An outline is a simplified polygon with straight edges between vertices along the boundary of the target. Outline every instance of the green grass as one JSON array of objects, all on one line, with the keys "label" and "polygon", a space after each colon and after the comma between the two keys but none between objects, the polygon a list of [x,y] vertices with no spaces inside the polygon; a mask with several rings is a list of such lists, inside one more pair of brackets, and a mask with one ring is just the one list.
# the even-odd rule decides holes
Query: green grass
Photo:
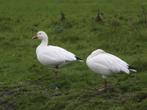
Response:
[{"label": "green grass", "polygon": [[[146,0],[135,0],[131,1],[125,0],[61,0],[24,0],[26,1],[14,0],[4,1],[0,0],[0,7],[0,58],[0,110],[146,110],[147,106],[147,69],[146,71],[147,63],[147,14],[147,4]],[[49,37],[49,44],[56,45],[63,47],[84,59],[94,50],[98,48],[104,49],[106,51],[116,55],[123,59],[136,68],[139,72],[129,75],[123,74],[111,75],[108,79],[114,90],[98,94],[95,88],[100,87],[102,80],[100,75],[95,74],[89,70],[85,63],[76,62],[60,69],[59,79],[55,81],[52,69],[48,69],[37,62],[35,50],[40,41],[35,41],[30,38],[40,30],[45,31]],[[95,17],[97,13],[98,9],[103,13],[103,22],[95,22]],[[60,13],[64,11],[65,17],[65,21],[60,21]],[[55,85],[60,88],[56,90]]]}]

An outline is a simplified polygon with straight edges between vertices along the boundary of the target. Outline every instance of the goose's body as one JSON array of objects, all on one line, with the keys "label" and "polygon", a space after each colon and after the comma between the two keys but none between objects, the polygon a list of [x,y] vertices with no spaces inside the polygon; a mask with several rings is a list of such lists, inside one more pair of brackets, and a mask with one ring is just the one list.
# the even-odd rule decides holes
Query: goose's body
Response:
[{"label": "goose's body", "polygon": [[36,50],[37,58],[40,63],[44,65],[53,67],[60,66],[64,65],[70,62],[75,61],[77,60],[76,56],[72,53],[67,51],[67,50],[64,49],[60,47],[54,46],[48,45],[50,46],[45,46],[39,45]]},{"label": "goose's body", "polygon": [[[94,51],[87,57],[86,63],[90,69],[96,73],[101,74],[104,79],[106,78],[106,76],[114,73],[118,73],[123,72],[127,74],[129,74],[131,71],[136,72],[136,70],[132,69],[130,69],[128,64],[124,61],[116,56],[113,55],[108,53],[103,50],[99,49],[98,49]],[[105,86],[106,88],[106,85]]]},{"label": "goose's body", "polygon": [[42,31],[39,31],[35,37],[33,37],[33,39],[37,38],[41,40],[41,44],[37,47],[36,52],[37,58],[40,63],[46,66],[52,67],[56,67],[57,68],[70,62],[77,61],[75,60],[80,60],[80,58],[76,57],[77,56],[72,53],[60,47],[56,46],[48,45],[48,37],[46,33]]}]

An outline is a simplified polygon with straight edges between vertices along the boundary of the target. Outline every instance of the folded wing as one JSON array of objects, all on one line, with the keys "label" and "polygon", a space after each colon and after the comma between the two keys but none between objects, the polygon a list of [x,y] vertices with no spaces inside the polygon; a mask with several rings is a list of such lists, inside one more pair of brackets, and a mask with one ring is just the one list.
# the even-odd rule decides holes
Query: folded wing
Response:
[{"label": "folded wing", "polygon": [[128,74],[129,74],[128,64],[119,58],[111,54],[107,53],[102,53],[104,54],[100,54],[92,58],[91,61],[92,59],[94,63],[95,61],[95,65],[100,66],[101,66],[101,70],[103,66],[104,70],[106,70],[110,72],[116,73],[120,72],[124,72]]},{"label": "folded wing", "polygon": [[69,62],[77,60],[76,59],[75,55],[72,53],[62,48],[55,46],[48,46],[45,52],[43,53],[46,58],[49,59],[54,60],[54,62]]}]

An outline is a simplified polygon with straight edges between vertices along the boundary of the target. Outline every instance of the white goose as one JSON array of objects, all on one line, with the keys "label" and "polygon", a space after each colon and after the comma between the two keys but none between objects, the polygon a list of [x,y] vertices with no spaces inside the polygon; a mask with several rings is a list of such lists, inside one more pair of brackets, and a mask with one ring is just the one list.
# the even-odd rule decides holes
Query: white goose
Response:
[{"label": "white goose", "polygon": [[129,74],[132,70],[132,72],[136,72],[136,70],[134,69],[129,68],[129,65],[127,63],[116,56],[113,55],[105,52],[104,50],[98,49],[94,51],[87,57],[86,63],[91,70],[102,75],[102,77],[104,80],[104,89],[103,87],[104,91],[107,87],[107,85],[106,76],[111,74],[114,73],[125,72],[123,73]]},{"label": "white goose", "polygon": [[37,58],[40,63],[46,66],[52,67],[57,69],[62,66],[70,62],[76,61],[78,60],[82,60],[74,54],[60,47],[56,46],[48,45],[48,37],[46,33],[42,31],[38,31],[40,32],[37,32],[36,36],[32,37],[32,39],[39,39],[41,40],[41,44],[37,47],[36,52]]}]

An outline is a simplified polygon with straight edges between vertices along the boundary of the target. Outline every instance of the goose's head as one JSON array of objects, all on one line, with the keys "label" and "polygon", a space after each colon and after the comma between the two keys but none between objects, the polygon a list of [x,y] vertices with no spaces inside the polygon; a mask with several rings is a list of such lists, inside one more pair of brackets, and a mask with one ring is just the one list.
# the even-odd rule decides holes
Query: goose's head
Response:
[{"label": "goose's head", "polygon": [[100,54],[107,53],[105,51],[101,49],[96,49],[98,50],[94,50],[89,56],[89,58],[90,58],[94,57]]},{"label": "goose's head", "polygon": [[105,53],[105,51],[101,49],[96,49],[98,50],[94,50],[91,54],[92,55],[97,55],[103,53]]},{"label": "goose's head", "polygon": [[47,34],[43,31],[39,31],[39,33],[38,31],[36,35],[31,38],[33,39],[37,39],[44,40],[48,40],[48,38]]}]

